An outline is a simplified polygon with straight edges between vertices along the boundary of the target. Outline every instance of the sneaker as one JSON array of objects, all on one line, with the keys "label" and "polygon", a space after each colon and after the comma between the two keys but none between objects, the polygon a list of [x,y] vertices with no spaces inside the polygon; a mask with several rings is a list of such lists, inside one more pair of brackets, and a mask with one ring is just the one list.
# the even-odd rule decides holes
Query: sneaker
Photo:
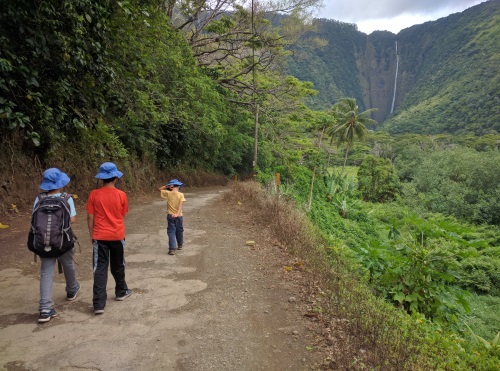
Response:
[{"label": "sneaker", "polygon": [[132,295],[133,292],[131,290],[127,290],[124,295],[119,297],[117,295],[116,300],[118,301],[122,301],[126,299],[127,298]]},{"label": "sneaker", "polygon": [[80,283],[78,289],[74,292],[68,292],[67,295],[66,300],[71,301],[75,299],[76,299],[78,293],[80,290],[81,286]]},{"label": "sneaker", "polygon": [[182,250],[183,246],[181,245],[180,244],[177,248],[177,250]]},{"label": "sneaker", "polygon": [[102,314],[104,313],[104,309],[94,309],[94,314],[97,315]]},{"label": "sneaker", "polygon": [[57,316],[57,312],[53,309],[49,309],[51,310],[47,312],[40,312],[40,314],[38,320],[39,323],[44,323],[50,321],[50,319]]},{"label": "sneaker", "polygon": [[175,250],[173,249],[169,249],[168,254],[169,255],[175,255]]}]

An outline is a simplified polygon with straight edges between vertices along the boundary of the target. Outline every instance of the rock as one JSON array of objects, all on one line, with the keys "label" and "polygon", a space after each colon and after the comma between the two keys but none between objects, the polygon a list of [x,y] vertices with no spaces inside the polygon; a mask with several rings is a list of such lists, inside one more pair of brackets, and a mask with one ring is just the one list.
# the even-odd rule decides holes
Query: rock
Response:
[{"label": "rock", "polygon": [[288,302],[293,303],[294,303],[298,300],[293,296],[292,296],[288,298]]}]

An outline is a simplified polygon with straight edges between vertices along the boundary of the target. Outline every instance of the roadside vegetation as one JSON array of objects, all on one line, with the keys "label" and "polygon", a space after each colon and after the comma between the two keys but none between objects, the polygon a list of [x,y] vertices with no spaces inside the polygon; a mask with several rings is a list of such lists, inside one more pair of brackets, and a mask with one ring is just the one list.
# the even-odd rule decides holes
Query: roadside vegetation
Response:
[{"label": "roadside vegetation", "polygon": [[[326,317],[333,334],[341,332],[346,335],[331,342],[331,360],[325,360],[325,367],[335,368],[413,370],[441,369],[445,370],[466,369],[494,370],[498,368],[500,351],[498,310],[500,306],[498,260],[499,247],[498,228],[494,226],[476,226],[442,214],[425,213],[425,217],[414,212],[399,199],[388,203],[365,202],[356,186],[357,181],[349,176],[340,176],[340,172],[329,170],[323,180],[315,182],[315,195],[311,210],[307,211],[308,188],[312,172],[302,167],[278,168],[284,183],[278,187],[270,176],[259,175],[263,185],[256,183],[237,182],[231,184],[233,191],[228,197],[231,202],[242,202],[253,205],[259,212],[259,221],[265,220],[279,245],[291,252],[319,277],[318,299],[310,308]],[[342,352],[335,352],[337,340],[346,346]],[[338,198],[344,199],[346,203],[338,202]]]}]

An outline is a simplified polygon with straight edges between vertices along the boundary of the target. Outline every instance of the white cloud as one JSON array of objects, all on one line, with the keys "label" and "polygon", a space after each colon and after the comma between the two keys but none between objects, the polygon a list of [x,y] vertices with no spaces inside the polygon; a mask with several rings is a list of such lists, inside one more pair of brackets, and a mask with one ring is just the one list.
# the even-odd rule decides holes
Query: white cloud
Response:
[{"label": "white cloud", "polygon": [[318,12],[317,17],[322,18],[334,19],[345,22],[357,24],[359,30],[368,34],[375,30],[387,30],[396,33],[405,28],[418,24],[444,17],[450,14],[462,11],[470,7],[485,1],[483,0],[325,0],[324,8]]}]

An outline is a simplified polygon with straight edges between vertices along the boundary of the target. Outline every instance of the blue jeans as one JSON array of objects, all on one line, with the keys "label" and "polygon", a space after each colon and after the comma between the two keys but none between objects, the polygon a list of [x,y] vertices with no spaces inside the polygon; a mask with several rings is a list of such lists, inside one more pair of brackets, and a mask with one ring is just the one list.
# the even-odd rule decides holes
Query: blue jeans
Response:
[{"label": "blue jeans", "polygon": [[40,282],[40,295],[39,308],[40,312],[48,312],[52,308],[54,303],[52,299],[53,287],[53,278],[56,261],[57,259],[61,264],[66,282],[66,293],[75,293],[79,288],[79,284],[77,280],[73,257],[74,253],[74,249],[71,249],[64,254],[57,258],[48,258],[40,257],[41,261]]},{"label": "blue jeans", "polygon": [[167,232],[169,243],[169,250],[175,250],[179,246],[183,246],[183,217],[179,216],[173,219],[172,214],[167,214]]}]

